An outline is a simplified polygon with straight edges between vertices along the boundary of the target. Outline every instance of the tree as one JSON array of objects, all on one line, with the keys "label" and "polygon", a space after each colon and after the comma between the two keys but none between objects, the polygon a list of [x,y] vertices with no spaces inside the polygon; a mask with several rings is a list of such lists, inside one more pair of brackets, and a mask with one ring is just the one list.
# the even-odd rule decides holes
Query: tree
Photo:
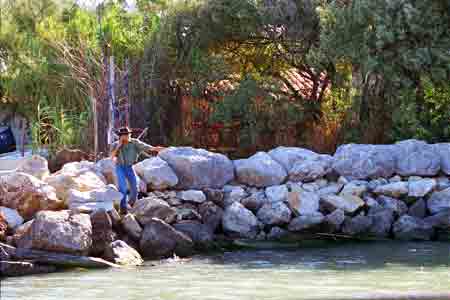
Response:
[{"label": "tree", "polygon": [[389,136],[388,126],[392,119],[391,111],[398,105],[398,101],[405,90],[414,89],[417,111],[422,111],[424,94],[423,81],[428,79],[436,86],[446,85],[450,77],[450,54],[448,50],[450,46],[450,17],[447,1],[416,1],[412,0],[398,1],[374,1],[364,0],[352,2],[346,5],[336,2],[322,8],[322,27],[321,50],[334,61],[346,63],[352,66],[357,91],[356,104],[362,131],[368,132],[369,127],[379,127],[378,134],[372,135],[366,142],[384,142]]}]

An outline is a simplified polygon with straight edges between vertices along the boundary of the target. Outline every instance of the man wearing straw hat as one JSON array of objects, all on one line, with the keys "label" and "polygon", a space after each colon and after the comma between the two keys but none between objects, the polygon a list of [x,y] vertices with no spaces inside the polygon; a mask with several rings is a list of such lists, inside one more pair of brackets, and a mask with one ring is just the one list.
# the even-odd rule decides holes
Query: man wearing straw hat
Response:
[{"label": "man wearing straw hat", "polygon": [[116,164],[116,173],[118,181],[119,190],[123,195],[120,205],[120,211],[122,215],[126,215],[128,210],[127,199],[128,184],[130,188],[130,192],[128,202],[132,207],[137,198],[137,182],[135,173],[132,166],[137,162],[139,155],[143,152],[153,151],[158,152],[165,148],[161,147],[154,147],[143,142],[137,139],[131,138],[132,131],[127,127],[122,127],[117,132],[119,139],[118,141],[112,144],[112,149],[111,156]]}]

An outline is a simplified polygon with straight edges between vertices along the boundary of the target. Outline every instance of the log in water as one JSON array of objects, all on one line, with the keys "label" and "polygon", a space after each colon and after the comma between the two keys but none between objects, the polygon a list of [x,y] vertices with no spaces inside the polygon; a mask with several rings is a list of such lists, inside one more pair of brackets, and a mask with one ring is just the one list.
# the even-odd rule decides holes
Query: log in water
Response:
[{"label": "log in water", "polygon": [[117,265],[99,258],[84,256],[80,256],[44,251],[30,249],[16,248],[0,242],[0,248],[4,250],[12,259],[17,260],[21,260],[32,261],[35,263],[46,265],[51,265],[63,268],[77,268],[75,267],[94,269],[100,268],[120,267]]}]

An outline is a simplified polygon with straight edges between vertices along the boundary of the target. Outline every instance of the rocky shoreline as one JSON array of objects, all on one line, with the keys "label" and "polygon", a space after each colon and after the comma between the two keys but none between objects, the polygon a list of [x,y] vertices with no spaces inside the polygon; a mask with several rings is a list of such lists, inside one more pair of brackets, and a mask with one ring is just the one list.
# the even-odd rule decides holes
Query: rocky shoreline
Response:
[{"label": "rocky shoreline", "polygon": [[259,152],[249,158],[232,161],[224,155],[187,147],[172,147],[135,165],[141,197],[126,216],[120,217],[115,209],[122,197],[115,186],[114,165],[110,159],[104,159],[96,163],[84,161],[68,163],[58,172],[49,174],[47,160],[35,155],[15,171],[0,176],[0,242],[0,255],[2,276],[13,276],[58,270],[76,266],[93,268],[143,264],[144,259],[161,259],[175,256],[188,257],[197,252],[220,248],[223,243],[237,240],[270,241],[285,240],[298,242],[306,238],[357,238],[411,240],[450,240],[450,144],[430,144],[415,140],[407,140],[391,145],[362,145],[350,144],[339,147],[334,156],[319,154],[303,148],[279,147],[268,152]]}]

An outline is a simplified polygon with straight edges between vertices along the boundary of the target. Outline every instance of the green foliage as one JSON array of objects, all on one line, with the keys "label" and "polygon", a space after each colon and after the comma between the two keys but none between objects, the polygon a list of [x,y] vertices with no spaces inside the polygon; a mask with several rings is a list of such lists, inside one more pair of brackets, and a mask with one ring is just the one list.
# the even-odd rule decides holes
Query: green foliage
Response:
[{"label": "green foliage", "polygon": [[[333,64],[339,63],[351,65],[353,77],[353,99],[352,116],[349,120],[349,126],[357,129],[356,140],[370,142],[386,142],[393,137],[410,137],[412,133],[407,131],[402,135],[390,133],[389,120],[399,120],[399,114],[405,114],[403,119],[410,118],[408,108],[421,105],[424,100],[417,96],[412,97],[413,94],[421,94],[423,89],[421,82],[423,77],[428,77],[435,87],[441,86],[450,79],[450,41],[448,5],[443,1],[415,1],[411,0],[399,1],[376,1],[364,0],[353,1],[346,5],[337,2],[322,6],[320,11],[322,32],[320,45],[321,59],[326,58]],[[398,106],[405,109],[399,112]],[[391,115],[395,110],[396,116]],[[414,122],[411,118],[408,122]]]},{"label": "green foliage", "polygon": [[44,100],[37,105],[37,110],[36,117],[31,120],[31,132],[33,149],[37,149],[44,145],[48,147],[50,154],[56,153],[56,151],[65,146],[82,145],[85,140],[85,136],[83,136],[83,128],[87,127],[88,119],[88,112],[79,113],[67,110],[63,108],[51,106]]},{"label": "green foliage", "polygon": [[[127,59],[133,67],[130,77],[130,99],[140,108],[137,117],[145,119],[153,133],[161,137],[161,142],[187,140],[174,134],[180,115],[174,108],[180,105],[180,95],[188,93],[195,97],[223,101],[211,101],[214,112],[209,121],[227,124],[239,121],[241,142],[254,146],[260,135],[270,136],[287,126],[296,126],[304,133],[317,127],[340,126],[342,142],[385,142],[412,137],[435,141],[448,140],[450,61],[450,6],[448,1],[427,0],[377,1],[370,0],[348,1],[296,0],[262,1],[258,0],[197,0],[191,1],[137,0],[137,10],[126,10],[122,0],[108,0],[94,10],[84,9],[71,0],[7,0],[1,2],[0,55],[0,105],[12,106],[31,120],[36,120],[33,130],[35,143],[45,142],[59,146],[78,143],[79,130],[87,130],[93,82],[102,82],[104,75],[101,63],[104,55],[114,55],[116,64],[122,69]],[[285,75],[294,70],[313,88],[320,84],[324,92],[301,91]],[[306,134],[296,138],[299,145],[307,144]]]},{"label": "green foliage", "polygon": [[242,80],[234,91],[224,96],[223,100],[218,102],[214,107],[214,112],[210,121],[211,123],[218,122],[222,122],[229,125],[236,121],[239,122],[241,131],[240,136],[241,146],[250,146],[257,144],[257,137],[262,134],[267,134],[274,133],[278,128],[302,121],[305,116],[305,114],[301,107],[294,103],[290,103],[281,98],[269,94],[262,90],[259,82],[250,76]]},{"label": "green foliage", "polygon": [[[123,66],[126,58],[138,58],[143,55],[145,41],[157,25],[158,20],[154,11],[126,11],[120,1],[106,1],[98,13],[78,6],[74,1],[38,0],[9,0],[1,3],[0,54],[0,64],[5,67],[0,69],[0,102],[11,107],[31,120],[36,120],[32,129],[35,144],[46,143],[50,145],[79,145],[79,131],[88,131],[88,119],[91,106],[90,102],[93,92],[97,94],[102,92],[92,90],[95,85],[93,81],[101,81],[103,75],[96,62],[102,61],[102,47],[106,45],[107,54],[114,55],[115,61],[119,68]],[[44,126],[41,130],[35,126]]]},{"label": "green foliage", "polygon": [[322,10],[322,25],[323,29],[321,40],[322,49],[328,53],[334,60],[351,62],[361,68],[364,75],[370,72],[380,73],[388,77],[397,87],[410,87],[415,82],[417,73],[426,74],[435,82],[447,80],[450,69],[450,60],[448,49],[450,42],[450,35],[448,29],[450,22],[450,16],[445,1],[436,1],[432,0],[420,1],[409,0],[403,1],[379,1],[363,0],[361,1],[353,1],[347,7],[336,4],[328,6]]},{"label": "green foliage", "polygon": [[417,109],[414,93],[406,93],[402,98],[401,105],[395,112],[393,117],[394,121],[392,136],[393,140],[398,140],[408,138],[422,139],[431,142],[447,142],[450,138],[450,84],[443,88],[435,87],[429,79],[424,82],[425,88],[425,98],[424,109]]}]

